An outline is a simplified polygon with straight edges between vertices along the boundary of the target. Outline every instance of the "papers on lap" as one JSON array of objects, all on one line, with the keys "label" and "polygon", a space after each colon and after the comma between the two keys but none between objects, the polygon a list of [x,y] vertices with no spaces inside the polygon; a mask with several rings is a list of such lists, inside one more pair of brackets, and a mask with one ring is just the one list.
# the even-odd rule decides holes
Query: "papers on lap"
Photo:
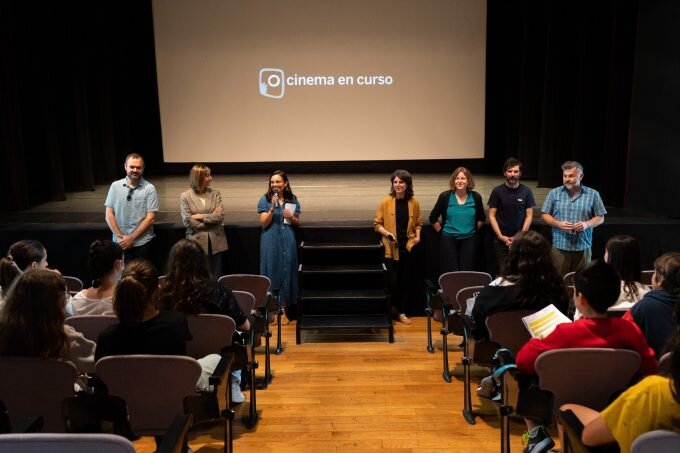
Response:
[{"label": "papers on lap", "polygon": [[522,319],[527,329],[533,338],[543,338],[550,334],[555,328],[559,324],[567,322],[571,322],[571,320],[558,310],[555,306],[551,304],[543,309],[531,315],[527,316]]}]

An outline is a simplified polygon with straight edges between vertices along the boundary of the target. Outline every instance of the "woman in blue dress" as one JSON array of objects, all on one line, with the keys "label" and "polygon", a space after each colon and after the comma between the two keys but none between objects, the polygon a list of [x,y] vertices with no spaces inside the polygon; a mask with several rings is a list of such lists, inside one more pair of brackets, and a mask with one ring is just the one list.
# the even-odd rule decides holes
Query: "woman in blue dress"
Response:
[{"label": "woman in blue dress", "polygon": [[276,170],[270,175],[268,190],[259,200],[257,209],[259,214],[262,227],[260,250],[260,274],[268,277],[271,281],[272,289],[279,288],[279,300],[282,306],[287,307],[297,303],[298,288],[297,269],[298,265],[297,244],[294,230],[300,223],[300,204],[290,188],[287,174],[281,170]]}]

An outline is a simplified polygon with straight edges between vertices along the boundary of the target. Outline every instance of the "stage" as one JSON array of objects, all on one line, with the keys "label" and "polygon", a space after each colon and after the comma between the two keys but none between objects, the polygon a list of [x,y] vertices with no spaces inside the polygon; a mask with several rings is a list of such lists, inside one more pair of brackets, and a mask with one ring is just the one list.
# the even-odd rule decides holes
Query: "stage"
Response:
[{"label": "stage", "polygon": [[[32,238],[40,240],[47,248],[50,267],[58,268],[64,275],[76,275],[88,283],[87,260],[88,245],[95,239],[111,237],[104,219],[104,203],[109,185],[99,185],[93,191],[69,193],[65,201],[48,202],[24,211],[0,214],[0,249],[4,254],[11,243],[19,239]],[[372,225],[377,204],[390,190],[389,174],[344,174],[290,174],[291,187],[302,205],[302,220],[298,235],[299,241],[334,240],[345,241],[358,240],[377,241]],[[230,249],[222,273],[259,273],[259,224],[256,208],[257,202],[268,187],[268,174],[249,174],[245,175],[214,175],[212,186],[221,192],[226,213],[224,222]],[[626,233],[637,237],[641,244],[643,253],[643,267],[649,268],[656,257],[663,252],[680,249],[680,220],[629,212],[609,207],[604,224],[594,231],[593,257],[602,257],[604,244],[613,235]],[[179,194],[188,188],[188,176],[149,177],[157,189],[160,205],[154,226],[157,237],[154,241],[155,262],[162,270],[170,246],[185,235],[179,212]],[[450,173],[414,174],[414,192],[420,203],[425,225],[417,254],[422,276],[436,279],[438,272],[438,237],[430,227],[427,218],[440,192],[447,189]],[[478,268],[495,274],[495,262],[491,246],[492,232],[487,223],[481,233]],[[535,180],[522,180],[533,191],[536,201],[533,228],[550,238],[550,230],[540,219],[540,207],[549,189],[537,188]],[[504,182],[501,176],[475,175],[476,188],[486,202],[493,187]]]}]

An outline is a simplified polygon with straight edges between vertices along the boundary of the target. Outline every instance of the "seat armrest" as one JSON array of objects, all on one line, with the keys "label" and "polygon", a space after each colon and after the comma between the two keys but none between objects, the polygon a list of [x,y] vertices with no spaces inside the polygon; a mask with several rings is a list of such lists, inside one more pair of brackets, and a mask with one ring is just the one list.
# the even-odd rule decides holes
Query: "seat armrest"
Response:
[{"label": "seat armrest", "polygon": [[209,384],[215,386],[220,385],[225,375],[231,371],[232,364],[234,360],[234,354],[231,352],[224,352],[224,350],[221,354],[221,358],[218,364],[209,379]]},{"label": "seat armrest", "polygon": [[431,279],[425,279],[424,282],[425,288],[427,289],[428,293],[432,295],[436,293],[437,292],[437,288],[434,284]]},{"label": "seat armrest", "polygon": [[163,437],[160,445],[156,451],[158,453],[179,453],[183,451],[186,435],[193,422],[193,418],[191,414],[183,414],[175,417],[169,429]]},{"label": "seat armrest", "polygon": [[43,426],[44,421],[42,416],[28,416],[23,418],[13,430],[14,433],[36,433],[41,431]]}]

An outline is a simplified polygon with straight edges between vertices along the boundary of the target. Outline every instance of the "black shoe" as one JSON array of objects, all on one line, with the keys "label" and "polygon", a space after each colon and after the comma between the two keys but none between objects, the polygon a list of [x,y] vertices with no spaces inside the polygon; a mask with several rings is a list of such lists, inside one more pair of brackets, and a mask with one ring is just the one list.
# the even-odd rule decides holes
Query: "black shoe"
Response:
[{"label": "black shoe", "polygon": [[537,426],[523,435],[522,438],[523,445],[526,441],[526,445],[523,450],[523,453],[545,453],[549,452],[551,448],[555,446],[554,442],[547,431],[543,426]]}]

